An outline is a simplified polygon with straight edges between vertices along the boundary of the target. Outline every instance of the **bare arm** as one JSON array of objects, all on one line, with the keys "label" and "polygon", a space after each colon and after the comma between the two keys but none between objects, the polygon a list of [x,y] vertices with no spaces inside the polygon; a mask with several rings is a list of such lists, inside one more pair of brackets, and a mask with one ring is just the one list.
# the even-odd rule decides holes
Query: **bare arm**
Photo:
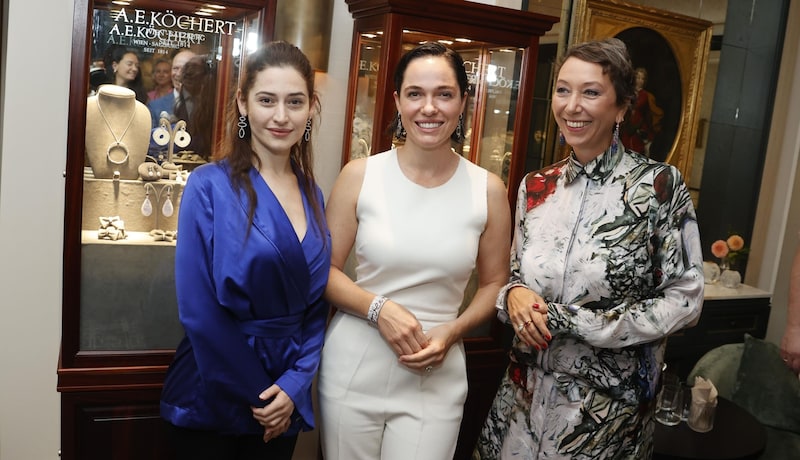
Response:
[{"label": "bare arm", "polygon": [[796,373],[800,373],[800,247],[798,247],[794,257],[790,274],[789,287],[789,293],[787,309],[787,320],[785,329],[781,344],[781,353],[787,365]]},{"label": "bare arm", "polygon": [[[349,313],[366,319],[370,304],[378,293],[371,293],[358,286],[342,271],[353,246],[358,228],[356,212],[357,202],[364,176],[366,165],[366,159],[358,159],[350,162],[343,168],[334,185],[326,210],[326,215],[332,239],[332,264],[325,294],[326,299],[337,308]],[[427,339],[417,318],[405,308],[390,300],[384,304],[378,319],[379,331],[398,356],[417,352],[427,345]]]}]

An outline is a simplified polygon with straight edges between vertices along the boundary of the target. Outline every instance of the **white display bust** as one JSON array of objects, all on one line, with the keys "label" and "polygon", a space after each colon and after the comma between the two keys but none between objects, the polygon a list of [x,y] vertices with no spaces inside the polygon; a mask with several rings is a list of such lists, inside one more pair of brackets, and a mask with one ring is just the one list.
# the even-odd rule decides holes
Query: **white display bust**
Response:
[{"label": "white display bust", "polygon": [[102,85],[95,96],[90,96],[87,101],[86,126],[86,137],[85,142],[87,159],[95,177],[101,179],[110,179],[115,177],[115,172],[119,173],[119,179],[138,179],[138,166],[145,161],[149,145],[151,128],[151,117],[148,108],[136,99],[134,91],[120,86],[112,85]]}]

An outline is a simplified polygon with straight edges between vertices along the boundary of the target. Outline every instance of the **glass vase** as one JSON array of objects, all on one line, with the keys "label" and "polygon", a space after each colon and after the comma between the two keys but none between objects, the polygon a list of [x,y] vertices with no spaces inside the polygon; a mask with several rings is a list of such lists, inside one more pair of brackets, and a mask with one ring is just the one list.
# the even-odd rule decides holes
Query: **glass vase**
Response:
[{"label": "glass vase", "polygon": [[721,270],[718,264],[712,261],[703,261],[704,280],[705,284],[712,284],[716,283],[719,279],[721,272]]},{"label": "glass vase", "polygon": [[719,265],[721,272],[719,279],[720,284],[725,287],[734,289],[739,287],[742,279],[740,273],[733,268],[731,261],[728,257],[723,257]]}]

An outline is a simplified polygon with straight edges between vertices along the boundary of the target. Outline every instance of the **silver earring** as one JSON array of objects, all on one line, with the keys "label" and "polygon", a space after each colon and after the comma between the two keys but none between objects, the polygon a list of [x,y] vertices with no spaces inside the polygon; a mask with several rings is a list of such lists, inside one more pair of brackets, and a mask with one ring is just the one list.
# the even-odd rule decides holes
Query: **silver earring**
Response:
[{"label": "silver earring", "polygon": [[303,138],[307,143],[310,139],[312,127],[312,122],[311,118],[309,118],[306,125]]},{"label": "silver earring", "polygon": [[173,186],[169,185],[165,187],[167,194],[166,199],[162,207],[162,213],[165,217],[169,217],[173,215],[174,211],[173,204],[171,200],[172,187]]},{"label": "silver earring", "polygon": [[247,116],[245,115],[240,115],[238,119],[238,124],[237,122],[238,130],[238,137],[241,139],[245,139],[247,134],[248,123]]},{"label": "silver earring", "polygon": [[406,135],[406,131],[403,126],[401,117],[399,113],[398,112],[396,120],[396,124],[395,137],[399,139],[405,139]]},{"label": "silver earring", "polygon": [[461,142],[464,138],[463,136],[464,128],[463,114],[460,114],[459,117],[455,133],[457,142]]},{"label": "silver earring", "polygon": [[616,151],[619,144],[619,127],[620,123],[618,121],[615,126],[615,128],[613,134],[611,148],[612,146],[612,151]]}]

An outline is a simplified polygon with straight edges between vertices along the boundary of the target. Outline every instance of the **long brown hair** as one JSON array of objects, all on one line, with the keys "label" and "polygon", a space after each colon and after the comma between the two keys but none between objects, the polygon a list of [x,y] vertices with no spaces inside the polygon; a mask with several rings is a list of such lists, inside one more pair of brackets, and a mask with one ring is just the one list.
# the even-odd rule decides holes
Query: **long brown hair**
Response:
[{"label": "long brown hair", "polygon": [[[306,83],[309,96],[318,116],[321,108],[318,95],[314,89],[314,71],[308,59],[298,47],[283,41],[276,41],[267,44],[244,58],[244,69],[239,88],[244,96],[251,91],[258,73],[270,67],[289,67],[298,71]],[[250,176],[250,170],[255,162],[260,170],[261,164],[260,158],[252,149],[250,143],[251,135],[249,123],[245,129],[243,138],[239,137],[239,121],[240,115],[235,99],[228,111],[225,138],[221,146],[220,159],[226,158],[230,166],[230,175],[235,186],[245,191],[249,200],[248,220],[252,224],[257,202],[257,197]],[[291,147],[290,156],[293,163],[302,173],[302,187],[313,209],[314,218],[319,228],[325,231],[326,227],[324,217],[323,206],[317,194],[317,187],[313,169],[313,152],[311,138],[307,141],[302,137],[299,142]]]}]

